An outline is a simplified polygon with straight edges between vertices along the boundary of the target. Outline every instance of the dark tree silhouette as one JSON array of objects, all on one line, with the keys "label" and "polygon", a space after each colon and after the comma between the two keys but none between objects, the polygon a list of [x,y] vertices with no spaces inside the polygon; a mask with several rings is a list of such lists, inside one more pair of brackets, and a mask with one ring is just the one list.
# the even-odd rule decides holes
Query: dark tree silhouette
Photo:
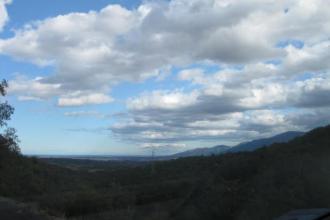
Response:
[{"label": "dark tree silhouette", "polygon": [[[8,104],[7,100],[6,102],[0,103],[0,126],[2,127],[7,125],[6,121],[10,120],[12,113],[13,115],[14,109],[14,108]],[[0,84],[0,92],[1,96],[5,96],[6,94],[6,89],[8,86],[7,82],[6,80],[2,80],[2,82]]]},{"label": "dark tree silhouette", "polygon": [[[4,129],[4,132],[2,136],[1,134],[1,142],[5,142],[5,146],[7,146],[11,151],[19,153],[20,151],[18,144],[19,142],[18,136],[16,134],[16,129],[7,127],[7,121],[11,119],[11,116],[14,112],[14,108],[10,105],[9,105],[7,101],[1,101],[0,104],[0,128]],[[8,84],[6,80],[2,80],[0,84],[0,96],[4,97],[6,94],[6,89],[8,88]]]}]

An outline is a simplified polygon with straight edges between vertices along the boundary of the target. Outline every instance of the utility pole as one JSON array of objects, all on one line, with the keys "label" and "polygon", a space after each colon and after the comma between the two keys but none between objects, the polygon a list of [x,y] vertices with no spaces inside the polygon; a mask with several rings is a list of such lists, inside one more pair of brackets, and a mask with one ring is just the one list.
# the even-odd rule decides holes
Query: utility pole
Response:
[{"label": "utility pole", "polygon": [[151,149],[151,154],[152,152],[151,158],[152,156],[151,161],[151,170],[152,176],[155,172],[155,150],[156,152],[155,146],[152,146]]}]

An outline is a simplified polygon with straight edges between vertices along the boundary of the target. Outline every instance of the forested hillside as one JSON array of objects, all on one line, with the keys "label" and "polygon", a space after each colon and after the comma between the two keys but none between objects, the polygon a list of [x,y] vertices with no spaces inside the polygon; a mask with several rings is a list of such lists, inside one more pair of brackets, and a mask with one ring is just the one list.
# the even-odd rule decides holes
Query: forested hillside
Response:
[{"label": "forested hillside", "polygon": [[249,153],[238,153],[207,157],[194,157],[134,166],[117,163],[116,169],[110,169],[106,162],[100,163],[95,163],[92,170],[87,168],[76,170],[47,164],[36,159],[24,157],[2,145],[0,153],[0,195],[27,202],[36,202],[48,215],[71,217],[83,216],[87,219],[203,219],[226,219],[263,220],[270,219],[292,209],[303,208],[330,207],[330,126],[313,130],[305,135],[285,144],[277,144]]},{"label": "forested hillside", "polygon": [[287,132],[285,132],[268,138],[258,139],[247,142],[244,142],[239,144],[232,147],[229,147],[224,145],[220,145],[208,148],[199,148],[186,151],[175,154],[170,157],[174,158],[184,157],[199,156],[206,156],[217,155],[227,153],[242,152],[246,152],[253,151],[262,147],[265,147],[275,143],[284,143],[289,141],[304,134],[303,132],[291,131]]}]

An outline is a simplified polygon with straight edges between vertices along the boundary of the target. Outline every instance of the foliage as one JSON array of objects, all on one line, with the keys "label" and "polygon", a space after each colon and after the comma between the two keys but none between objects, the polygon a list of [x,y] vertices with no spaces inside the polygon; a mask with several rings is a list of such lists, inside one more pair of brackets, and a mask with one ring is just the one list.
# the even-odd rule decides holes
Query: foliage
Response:
[{"label": "foliage", "polygon": [[[7,126],[6,121],[10,120],[12,113],[13,115],[14,110],[15,109],[6,102],[2,103],[0,103],[0,127]],[[5,96],[6,94],[6,89],[8,86],[7,81],[3,80],[0,84],[0,96]]]},{"label": "foliage", "polygon": [[[1,142],[3,142],[3,145],[9,149],[9,150],[14,152],[16,153],[20,153],[19,144],[18,146],[19,141],[18,137],[16,133],[16,129],[7,127],[7,121],[11,119],[11,116],[14,112],[14,108],[7,103],[9,102],[2,102],[4,103],[0,103],[0,127],[4,127],[6,128],[4,133],[2,136],[0,135]],[[0,83],[0,96],[5,96],[6,94],[6,90],[8,86],[8,84],[6,80],[2,80]]]},{"label": "foliage", "polygon": [[[220,219],[255,220],[264,220],[271,219],[293,209],[303,208],[328,207],[330,203],[330,126],[314,130],[304,136],[285,144],[277,144],[249,153],[236,153],[218,156],[185,158],[169,161],[156,162],[152,164],[119,162],[99,162],[62,159],[44,159],[28,158],[9,152],[0,152],[0,194],[6,196],[29,202],[36,202],[40,207],[51,215],[64,216],[71,218],[83,217],[83,219]],[[65,167],[53,165],[58,164]]]}]

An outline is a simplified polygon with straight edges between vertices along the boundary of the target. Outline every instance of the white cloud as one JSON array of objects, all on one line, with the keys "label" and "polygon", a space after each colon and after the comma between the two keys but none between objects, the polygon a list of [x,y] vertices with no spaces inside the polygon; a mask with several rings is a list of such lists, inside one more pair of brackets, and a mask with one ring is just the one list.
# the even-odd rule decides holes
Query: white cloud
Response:
[{"label": "white cloud", "polygon": [[247,124],[255,124],[267,126],[279,126],[284,124],[285,122],[285,114],[277,112],[270,110],[254,110],[256,111],[247,112],[247,113],[242,121]]},{"label": "white cloud", "polygon": [[259,82],[257,81],[253,81],[250,85],[251,87],[247,90],[246,91],[245,97],[243,97],[239,100],[239,104],[247,108],[255,108],[264,107],[268,105],[273,106],[278,104],[280,105],[284,103],[286,103],[288,93],[287,93],[286,89],[287,89],[285,85],[276,82],[266,81]]},{"label": "white cloud", "polygon": [[66,96],[60,97],[58,101],[58,105],[62,107],[73,106],[78,106],[94,104],[104,104],[112,102],[113,100],[111,97],[100,93],[98,93],[84,94],[79,92],[77,93]]},{"label": "white cloud", "polygon": [[3,28],[7,22],[8,22],[9,18],[6,8],[6,4],[9,4],[13,1],[9,0],[0,0],[0,33],[3,29]]},{"label": "white cloud", "polygon": [[187,70],[183,70],[178,73],[178,79],[183,80],[190,81],[196,84],[206,84],[209,82],[206,79],[203,69],[185,69]]},{"label": "white cloud", "polygon": [[296,82],[291,86],[289,91],[288,102],[300,107],[306,108],[312,108],[325,107],[329,106],[330,102],[330,73],[326,73],[324,74],[320,74],[308,79]]},{"label": "white cloud", "polygon": [[[33,22],[17,30],[12,38],[0,40],[0,53],[41,66],[52,66],[56,70],[51,75],[36,79],[18,78],[12,80],[10,92],[19,96],[21,100],[45,100],[56,96],[58,106],[78,106],[90,104],[102,104],[111,102],[110,92],[114,85],[126,81],[139,82],[151,77],[160,78],[173,67],[179,67],[178,78],[191,86],[169,90],[158,89],[129,98],[127,102],[127,115],[111,127],[113,134],[120,139],[146,144],[173,146],[175,142],[183,140],[188,141],[214,139],[243,141],[249,138],[263,136],[290,129],[305,129],[319,124],[329,115],[324,110],[330,107],[329,65],[330,5],[326,0],[292,0],[288,1],[268,0],[173,0],[160,2],[148,1],[141,4],[138,8],[130,10],[118,5],[110,5],[99,11],[93,11],[86,13],[71,13]],[[299,120],[290,113],[295,111],[309,126],[303,126]],[[67,116],[82,115],[86,112],[74,112]],[[214,72],[210,66],[220,69]],[[199,66],[196,68],[184,68],[188,66]],[[299,42],[300,46],[296,46],[293,42]],[[308,116],[313,118],[307,121]]]},{"label": "white cloud", "polygon": [[149,122],[144,122],[144,126],[141,126],[140,117],[138,116],[134,118],[135,120],[129,123],[122,123],[112,126],[111,129],[115,136],[134,143],[150,143],[157,144],[161,146],[169,144],[174,144],[180,142],[202,140],[208,140],[229,141],[239,142],[248,140],[252,138],[268,136],[272,134],[286,131],[297,127],[301,129],[299,126],[295,127],[289,123],[285,122],[286,114],[279,112],[268,110],[256,110],[252,111],[247,111],[243,113],[239,112],[213,116],[204,116],[200,118],[196,115],[191,115],[187,113],[186,117],[169,112],[152,115],[153,114],[146,114],[144,119]]},{"label": "white cloud", "polygon": [[9,86],[8,90],[9,94],[17,94],[21,100],[40,100],[47,99],[53,96],[59,95],[61,92],[61,84],[43,83],[44,78],[40,77],[39,77],[32,79],[28,79],[21,75],[17,77],[13,80],[9,81]]},{"label": "white cloud", "polygon": [[129,109],[135,110],[154,109],[175,109],[180,108],[194,104],[197,100],[198,93],[197,92],[193,92],[189,94],[185,94],[179,91],[170,91],[172,92],[164,91],[155,91],[149,94],[145,94],[138,98],[128,100],[128,101],[127,105]]},{"label": "white cloud", "polygon": [[18,100],[23,101],[38,101],[47,100],[55,96],[59,97],[58,98],[58,106],[62,107],[69,106],[80,106],[87,105],[104,104],[112,102],[114,100],[110,96],[101,92],[96,92],[92,90],[83,90],[85,91],[65,89],[62,84],[58,84],[45,82],[45,78],[39,77],[32,79],[28,79],[20,74],[19,76],[9,82],[9,88],[8,90],[9,94],[13,94],[18,95]]},{"label": "white cloud", "polygon": [[18,96],[18,100],[21,101],[42,101],[42,99],[38,98],[39,97],[27,96]]},{"label": "white cloud", "polygon": [[106,116],[106,115],[101,113],[97,111],[74,111],[72,112],[66,112],[65,111],[64,116],[71,117],[88,117],[105,118]]},{"label": "white cloud", "polygon": [[[214,73],[206,73],[199,69],[188,69],[181,72],[178,78],[182,80],[188,80],[201,87],[192,91],[176,90],[172,91],[156,91],[144,94],[129,101],[128,108],[130,113],[128,117],[129,123],[123,121],[111,127],[113,133],[124,140],[146,143],[175,143],[179,141],[212,140],[224,141],[229,140],[238,142],[272,135],[289,130],[304,130],[327,123],[330,119],[322,121],[317,118],[323,118],[330,114],[324,111],[319,115],[315,113],[320,108],[330,108],[330,75],[326,73],[316,73],[296,79],[284,77],[281,73],[282,69],[270,64],[256,64],[247,66],[242,69],[224,69]],[[311,119],[303,125],[297,119],[294,112],[305,118],[311,115]],[[167,103],[166,99],[175,101]]]},{"label": "white cloud", "polygon": [[[61,84],[61,90],[80,91],[89,91],[106,95],[114,84],[124,81],[139,81],[158,75],[164,70],[171,66],[179,66],[208,61],[223,65],[253,63],[273,59],[281,59],[288,53],[287,65],[291,67],[291,71],[308,66],[312,70],[323,67],[328,59],[328,54],[325,47],[316,45],[323,41],[327,41],[330,31],[330,24],[329,5],[323,0],[264,1],[258,0],[229,1],[201,0],[192,1],[178,0],[174,0],[166,2],[144,2],[138,8],[130,10],[118,5],[110,5],[99,11],[91,11],[87,13],[71,13],[32,22],[21,29],[16,30],[14,37],[4,40],[0,40],[0,53],[4,54],[39,65],[54,66],[56,70],[52,76],[45,77],[44,84]],[[307,52],[315,56],[309,61],[301,61],[304,66],[291,59],[296,54],[303,51],[294,51],[289,48],[279,48],[274,46],[279,42],[288,39],[295,39],[303,41],[307,48],[316,48]],[[208,89],[211,95],[219,88]],[[325,56],[320,61],[317,56]]]},{"label": "white cloud", "polygon": [[330,43],[329,38],[327,41],[323,41],[319,43],[299,49],[292,46],[291,45],[285,48],[286,49],[287,55],[284,60],[283,67],[283,72],[289,76],[294,75],[298,73],[311,72],[318,72],[328,70],[330,70],[330,62],[328,62],[330,59]]}]

